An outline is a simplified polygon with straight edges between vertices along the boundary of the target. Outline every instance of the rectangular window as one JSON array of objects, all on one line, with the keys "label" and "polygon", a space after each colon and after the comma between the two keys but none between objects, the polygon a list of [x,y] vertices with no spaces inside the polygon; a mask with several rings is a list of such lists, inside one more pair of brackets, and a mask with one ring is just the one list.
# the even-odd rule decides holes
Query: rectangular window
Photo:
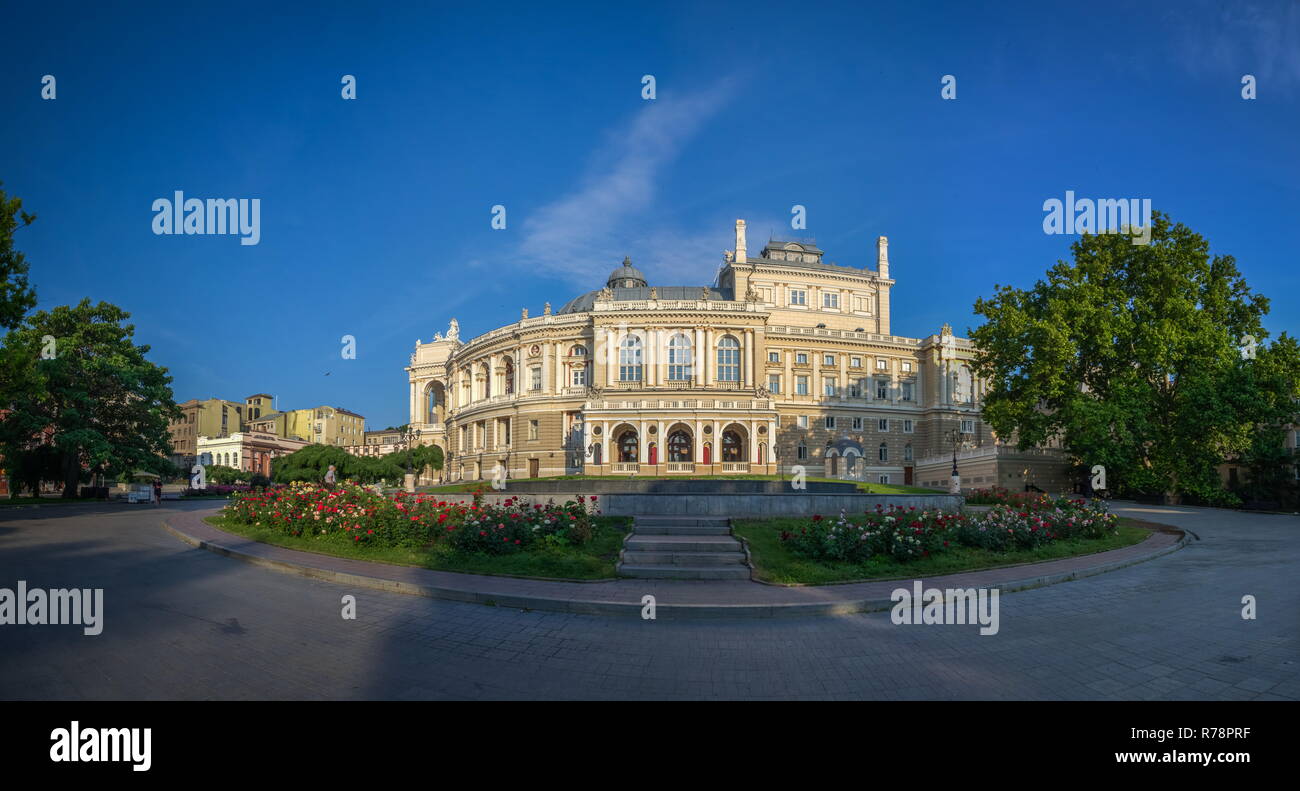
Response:
[{"label": "rectangular window", "polygon": [[790,305],[806,305],[807,291],[800,289],[790,289],[789,292]]},{"label": "rectangular window", "polygon": [[876,363],[876,368],[879,370],[888,370],[888,365],[887,361],[883,358],[877,358]]},{"label": "rectangular window", "polygon": [[808,376],[796,376],[796,389],[795,391],[797,395],[809,395],[808,386]]},{"label": "rectangular window", "polygon": [[887,474],[881,474],[879,477],[878,482],[882,484],[890,484],[890,476]]},{"label": "rectangular window", "polygon": [[861,367],[861,357],[851,357],[850,363],[851,367]]},{"label": "rectangular window", "polygon": [[914,400],[914,384],[910,382],[904,382],[902,385],[902,400],[906,401],[910,401]]},{"label": "rectangular window", "polygon": [[778,375],[771,375],[769,378],[768,390],[774,394],[780,394],[781,390],[781,377]]},{"label": "rectangular window", "polygon": [[889,384],[888,380],[881,379],[876,382],[876,398],[879,400],[888,400],[888,388]]},{"label": "rectangular window", "polygon": [[913,370],[911,361],[905,361],[901,363],[903,372],[910,372]]},{"label": "rectangular window", "polygon": [[909,434],[914,432],[914,421],[906,418],[903,422],[903,432]]},{"label": "rectangular window", "polygon": [[796,363],[802,365],[806,365],[808,362],[808,355],[805,353],[796,353]]},{"label": "rectangular window", "polygon": [[849,384],[849,396],[853,398],[857,398],[861,396],[861,388],[856,379],[855,381]]},{"label": "rectangular window", "polygon": [[503,419],[500,421],[501,429],[501,433],[503,444],[507,446],[511,444],[511,423],[509,419]]},{"label": "rectangular window", "polygon": [[852,426],[853,430],[862,430],[862,417],[854,417],[852,420]]},{"label": "rectangular window", "polygon": [[692,357],[692,349],[689,337],[683,334],[677,334],[670,340],[667,352],[667,373],[669,381],[687,381],[693,378]]},{"label": "rectangular window", "polygon": [[539,366],[532,366],[530,369],[530,390],[534,391],[538,391],[542,389],[542,368]]},{"label": "rectangular window", "polygon": [[773,351],[768,353],[768,361],[772,363],[780,363],[780,352]]},{"label": "rectangular window", "polygon": [[826,366],[832,367],[836,365],[836,360],[834,355],[828,354],[824,356],[823,365]]},{"label": "rectangular window", "polygon": [[837,379],[834,377],[826,377],[823,379],[824,385],[824,395],[829,396],[835,396],[837,393]]},{"label": "rectangular window", "polygon": [[824,428],[834,430],[836,425],[836,418],[833,416],[826,416],[824,419]]},{"label": "rectangular window", "polygon": [[807,415],[798,415],[797,418],[797,427],[803,429],[807,429],[809,425]]},{"label": "rectangular window", "polygon": [[587,372],[585,368],[575,368],[572,372],[572,386],[585,386],[587,383]]},{"label": "rectangular window", "polygon": [[963,419],[961,422],[961,433],[966,434],[974,434],[974,419]]},{"label": "rectangular window", "polygon": [[888,419],[878,419],[878,431],[883,432],[888,432],[889,428],[888,423]]},{"label": "rectangular window", "polygon": [[[800,460],[806,460],[808,457],[808,448],[804,445],[799,445],[797,448],[797,458]],[[1300,471],[1300,466],[1296,469]],[[1300,472],[1296,474],[1300,477]]]},{"label": "rectangular window", "polygon": [[822,292],[822,307],[827,308],[838,309],[839,305],[839,294],[836,292]]},{"label": "rectangular window", "polygon": [[907,444],[904,449],[904,461],[913,461],[913,449],[911,444]]}]

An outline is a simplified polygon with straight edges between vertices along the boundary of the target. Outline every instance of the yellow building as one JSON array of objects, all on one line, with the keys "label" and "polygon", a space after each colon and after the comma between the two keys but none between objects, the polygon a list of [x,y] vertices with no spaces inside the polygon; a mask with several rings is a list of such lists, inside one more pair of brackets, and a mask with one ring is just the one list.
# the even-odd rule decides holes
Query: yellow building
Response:
[{"label": "yellow building", "polygon": [[[264,412],[249,421],[250,430],[290,439],[298,439],[313,444],[323,444],[343,447],[364,444],[365,433],[365,418],[357,413],[337,407],[323,405],[314,408]],[[250,408],[266,408],[264,404],[255,407],[251,399],[256,397],[250,397]]]}]

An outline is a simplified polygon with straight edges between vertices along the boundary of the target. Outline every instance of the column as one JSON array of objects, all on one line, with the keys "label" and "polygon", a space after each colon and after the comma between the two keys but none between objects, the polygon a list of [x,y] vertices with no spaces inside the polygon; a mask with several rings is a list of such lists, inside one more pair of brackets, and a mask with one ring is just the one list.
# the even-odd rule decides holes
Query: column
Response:
[{"label": "column", "polygon": [[418,420],[417,414],[416,399],[417,385],[413,379],[410,383],[410,398],[409,405],[410,409],[409,414],[411,423],[422,422],[422,420]]},{"label": "column", "polygon": [[742,363],[747,369],[745,377],[745,387],[756,387],[757,365],[756,366],[757,354],[756,333],[752,328],[748,328],[745,335],[748,353],[742,356]]},{"label": "column", "polygon": [[606,361],[606,387],[612,387],[617,380],[618,362],[618,344],[620,340],[616,334],[608,328],[604,328],[605,338],[604,346],[606,351],[605,355]]},{"label": "column", "polygon": [[714,366],[713,359],[713,330],[710,326],[704,329],[704,347],[701,351],[701,362],[703,370],[703,382],[705,386],[710,386],[714,383],[713,378],[713,370]]},{"label": "column", "polygon": [[697,326],[694,330],[693,335],[692,366],[693,364],[692,378],[696,386],[702,386],[704,382],[703,355],[704,351],[704,336],[703,329]]},{"label": "column", "polygon": [[555,381],[554,385],[556,394],[562,393],[568,382],[566,375],[566,367],[564,363],[564,351],[563,342],[555,342],[553,346],[556,361],[555,370]]},{"label": "column", "polygon": [[644,464],[648,462],[648,449],[647,422],[643,419],[638,422],[638,458],[637,460],[639,464]]},{"label": "column", "polygon": [[703,421],[696,419],[694,423],[693,452],[693,459],[696,465],[703,463],[703,446],[704,442],[703,427]]}]

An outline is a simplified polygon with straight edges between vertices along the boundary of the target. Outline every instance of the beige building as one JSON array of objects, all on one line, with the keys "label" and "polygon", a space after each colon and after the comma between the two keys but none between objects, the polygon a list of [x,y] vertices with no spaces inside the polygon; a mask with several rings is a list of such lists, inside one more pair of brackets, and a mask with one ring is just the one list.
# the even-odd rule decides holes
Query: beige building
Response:
[{"label": "beige building", "polygon": [[212,463],[270,477],[272,460],[306,447],[309,443],[294,439],[288,439],[272,434],[254,431],[234,433],[225,437],[199,437],[197,441],[198,454],[211,453]]},{"label": "beige building", "polygon": [[488,479],[499,466],[511,477],[631,474],[645,475],[775,473],[802,465],[810,475],[947,488],[954,441],[960,453],[978,453],[990,486],[1022,461],[1004,453],[979,416],[981,384],[971,373],[972,344],[944,327],[923,338],[897,336],[891,330],[890,297],[893,285],[886,237],[878,238],[875,270],[830,264],[812,241],[770,241],[755,255],[749,255],[744,220],[736,222],[735,249],[727,252],[715,286],[656,286],[627,259],[610,273],[603,288],[576,297],[555,312],[550,309],[465,341],[454,318],[447,336],[416,344],[408,367],[410,420],[422,439],[443,447],[450,479]]},{"label": "beige building", "polygon": [[216,398],[204,400],[191,399],[179,405],[182,416],[169,424],[173,453],[171,459],[177,465],[187,469],[193,464],[197,450],[197,441],[200,436],[215,437],[224,437],[243,430],[245,426],[245,404]]},{"label": "beige building", "polygon": [[402,433],[396,430],[381,430],[377,431],[365,431],[362,444],[346,446],[344,450],[354,455],[376,457],[387,455],[398,450],[405,449],[406,444],[403,440]]}]

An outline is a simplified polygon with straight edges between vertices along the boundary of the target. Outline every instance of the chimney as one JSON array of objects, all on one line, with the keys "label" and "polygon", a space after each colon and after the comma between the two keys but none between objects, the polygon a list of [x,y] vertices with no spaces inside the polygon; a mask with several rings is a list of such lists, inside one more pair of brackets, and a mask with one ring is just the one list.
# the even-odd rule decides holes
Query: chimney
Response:
[{"label": "chimney", "polygon": [[877,262],[878,276],[882,279],[889,279],[888,240],[886,236],[879,236],[877,242],[878,251]]},{"label": "chimney", "polygon": [[747,259],[746,246],[746,222],[742,219],[737,219],[735,226],[735,262],[741,264],[745,263]]}]

